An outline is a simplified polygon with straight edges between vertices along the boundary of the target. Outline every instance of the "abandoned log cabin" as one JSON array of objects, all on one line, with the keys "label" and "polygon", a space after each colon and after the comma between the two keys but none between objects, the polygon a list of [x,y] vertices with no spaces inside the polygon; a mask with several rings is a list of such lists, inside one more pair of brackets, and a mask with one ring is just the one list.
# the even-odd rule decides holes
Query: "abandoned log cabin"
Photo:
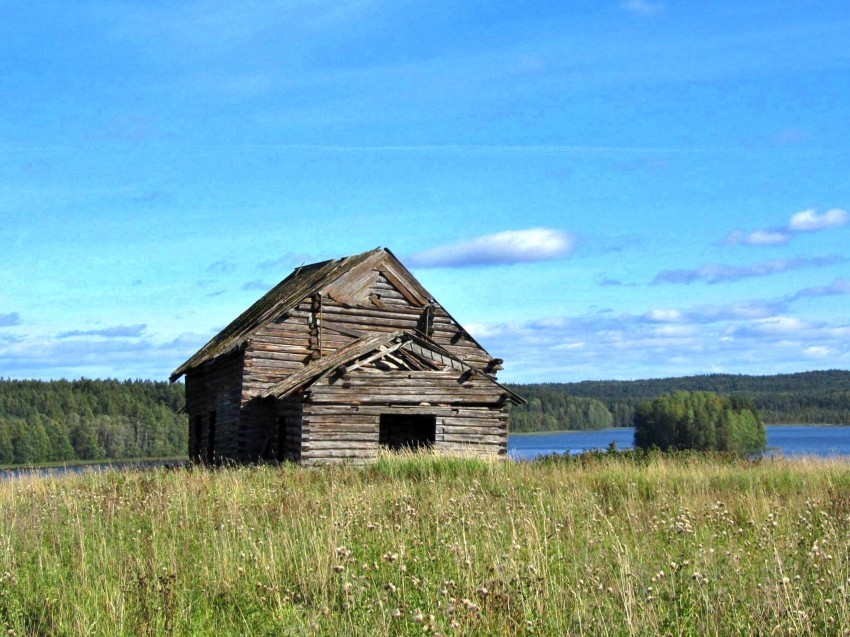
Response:
[{"label": "abandoned log cabin", "polygon": [[300,267],[244,312],[170,375],[172,383],[185,374],[190,456],[195,462],[293,460],[308,464],[342,461],[362,462],[374,459],[381,447],[393,449],[429,447],[438,450],[461,450],[484,454],[506,454],[508,402],[524,402],[495,379],[502,362],[485,351],[424,288],[388,249],[380,248],[361,254]]}]

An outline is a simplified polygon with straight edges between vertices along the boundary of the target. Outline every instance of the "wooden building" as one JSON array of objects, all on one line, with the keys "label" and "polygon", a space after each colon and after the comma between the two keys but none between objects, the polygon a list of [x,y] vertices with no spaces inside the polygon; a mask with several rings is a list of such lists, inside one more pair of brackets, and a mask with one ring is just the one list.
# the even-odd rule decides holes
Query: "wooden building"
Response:
[{"label": "wooden building", "polygon": [[523,400],[495,380],[502,361],[489,355],[422,286],[388,249],[379,248],[359,255],[302,266],[245,311],[170,375],[173,382],[185,374],[190,456],[200,462],[275,460],[291,459],[307,464],[374,459],[380,448],[431,447],[437,450],[461,450],[484,454],[505,454],[507,441],[507,404]]}]

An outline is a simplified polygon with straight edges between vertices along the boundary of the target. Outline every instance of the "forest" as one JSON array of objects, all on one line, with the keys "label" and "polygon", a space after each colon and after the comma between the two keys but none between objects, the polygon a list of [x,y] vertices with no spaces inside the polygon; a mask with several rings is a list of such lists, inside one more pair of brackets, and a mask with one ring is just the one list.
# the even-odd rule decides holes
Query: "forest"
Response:
[{"label": "forest", "polygon": [[850,425],[850,370],[829,370],[765,376],[718,374],[630,381],[587,381],[572,383],[510,384],[510,388],[528,400],[527,404],[512,408],[509,424],[511,431],[520,432],[586,429],[633,425],[635,412],[641,402],[678,391],[707,391],[749,400],[758,410],[766,424],[836,424]]},{"label": "forest", "polygon": [[729,397],[706,391],[689,392],[680,390],[642,403],[636,409],[634,442],[636,447],[642,449],[716,451],[739,453],[748,453],[765,451],[767,443],[765,426],[752,402],[740,397]]},{"label": "forest", "polygon": [[[0,379],[0,465],[105,459],[184,456],[187,452],[187,425],[184,411],[184,384],[136,380],[77,380],[41,381]],[[526,399],[528,404],[511,409],[509,429],[514,432],[524,432],[632,426],[638,404],[675,391],[708,391],[749,400],[758,410],[766,424],[850,424],[850,371],[835,370],[771,376],[711,375],[632,381],[588,381],[577,383],[512,384],[508,386]]]},{"label": "forest", "polygon": [[83,460],[177,456],[186,455],[187,443],[186,417],[182,412],[184,404],[184,385],[163,382],[103,380],[42,381],[0,380],[0,464],[23,464]]}]

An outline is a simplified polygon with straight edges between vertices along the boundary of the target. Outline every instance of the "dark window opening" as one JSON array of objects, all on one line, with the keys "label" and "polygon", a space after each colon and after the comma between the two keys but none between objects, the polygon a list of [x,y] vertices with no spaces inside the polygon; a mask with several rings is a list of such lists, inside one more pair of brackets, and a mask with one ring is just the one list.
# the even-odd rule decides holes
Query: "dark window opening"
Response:
[{"label": "dark window opening", "polygon": [[392,450],[429,448],[433,446],[436,436],[436,417],[428,415],[404,414],[382,414],[380,418],[379,437],[379,444]]},{"label": "dark window opening", "polygon": [[207,449],[206,458],[208,463],[212,464],[215,459],[215,448],[216,426],[216,411],[211,411],[209,415],[209,425],[207,443]]},{"label": "dark window opening", "polygon": [[193,425],[192,434],[190,438],[190,457],[193,462],[201,462],[202,448],[203,424],[202,416],[196,415],[193,420]]}]

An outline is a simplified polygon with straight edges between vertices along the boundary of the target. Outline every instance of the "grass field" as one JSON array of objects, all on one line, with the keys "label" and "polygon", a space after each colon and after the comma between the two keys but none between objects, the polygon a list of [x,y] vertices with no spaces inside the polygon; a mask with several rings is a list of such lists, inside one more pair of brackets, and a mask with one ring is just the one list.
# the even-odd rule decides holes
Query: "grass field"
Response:
[{"label": "grass field", "polygon": [[367,468],[240,467],[217,470],[157,470],[24,478],[0,482],[0,626],[7,635],[571,635],[842,635],[850,626],[850,465],[840,461],[771,459],[757,462],[696,456],[643,458],[626,454],[534,463],[429,457],[388,457]]}]

